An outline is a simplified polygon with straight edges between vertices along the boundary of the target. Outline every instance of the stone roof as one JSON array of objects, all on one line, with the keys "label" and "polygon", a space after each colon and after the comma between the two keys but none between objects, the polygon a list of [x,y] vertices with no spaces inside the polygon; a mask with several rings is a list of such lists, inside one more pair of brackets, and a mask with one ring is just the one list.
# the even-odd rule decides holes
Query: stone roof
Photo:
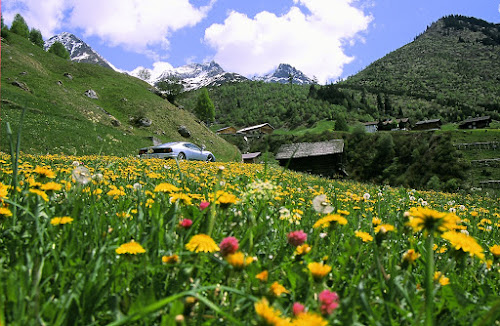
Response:
[{"label": "stone roof", "polygon": [[261,152],[256,152],[252,153],[248,153],[242,154],[242,158],[243,160],[248,159],[252,159],[257,157],[261,155]]},{"label": "stone roof", "polygon": [[479,117],[471,118],[467,119],[461,122],[461,124],[474,122],[483,121],[490,121],[491,119],[491,117],[489,116],[481,116],[483,117]]},{"label": "stone roof", "polygon": [[433,123],[437,123],[437,122],[441,123],[441,120],[439,119],[432,119],[430,120],[425,120],[416,122],[416,125],[426,124]]},{"label": "stone roof", "polygon": [[244,128],[237,131],[237,133],[243,133],[248,132],[250,131],[259,129],[266,126],[271,127],[269,128],[274,129],[269,123],[265,123],[263,124],[257,125]]},{"label": "stone roof", "polygon": [[343,153],[344,145],[344,141],[341,139],[329,140],[331,141],[308,143],[302,143],[286,144],[281,146],[275,159],[281,160],[282,159],[299,158],[315,156],[319,156]]}]

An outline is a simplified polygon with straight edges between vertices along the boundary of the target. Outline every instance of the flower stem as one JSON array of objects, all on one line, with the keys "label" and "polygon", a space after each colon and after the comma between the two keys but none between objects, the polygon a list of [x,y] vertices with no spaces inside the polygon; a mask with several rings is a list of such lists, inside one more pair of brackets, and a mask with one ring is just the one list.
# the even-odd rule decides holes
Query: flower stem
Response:
[{"label": "flower stem", "polygon": [[433,278],[434,272],[434,251],[433,253],[434,236],[431,231],[427,238],[426,248],[427,252],[426,267],[426,286],[425,290],[426,298],[426,317],[425,326],[431,326],[434,324],[433,317],[433,311],[434,291],[433,282],[434,282]]}]

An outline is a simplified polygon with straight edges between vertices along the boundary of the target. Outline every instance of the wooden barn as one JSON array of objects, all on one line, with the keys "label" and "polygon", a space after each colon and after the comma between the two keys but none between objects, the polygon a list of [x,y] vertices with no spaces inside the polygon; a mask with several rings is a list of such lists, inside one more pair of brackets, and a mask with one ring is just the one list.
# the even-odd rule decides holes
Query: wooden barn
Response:
[{"label": "wooden barn", "polygon": [[484,117],[479,117],[467,119],[463,121],[459,124],[459,129],[476,129],[487,128],[491,122],[491,117],[489,116],[482,116]]},{"label": "wooden barn", "polygon": [[220,129],[216,131],[216,134],[228,134],[232,135],[236,134],[237,130],[235,127],[229,126]]},{"label": "wooden barn", "polygon": [[433,130],[440,129],[442,124],[442,123],[440,119],[434,119],[430,120],[418,121],[413,128],[413,130]]},{"label": "wooden barn", "polygon": [[253,153],[248,153],[242,154],[242,159],[244,163],[258,163],[258,159],[261,155],[261,152],[255,152]]},{"label": "wooden barn", "polygon": [[331,141],[308,143],[298,143],[282,145],[277,153],[276,158],[279,162],[281,166],[287,166],[292,170],[314,174],[332,178],[339,176],[345,176],[346,174],[342,167],[342,156],[344,148],[344,141],[341,139],[329,140]]},{"label": "wooden barn", "polygon": [[274,130],[274,129],[269,123],[265,123],[263,124],[257,125],[244,128],[237,131],[238,134],[243,134],[248,136],[264,134],[272,134]]}]

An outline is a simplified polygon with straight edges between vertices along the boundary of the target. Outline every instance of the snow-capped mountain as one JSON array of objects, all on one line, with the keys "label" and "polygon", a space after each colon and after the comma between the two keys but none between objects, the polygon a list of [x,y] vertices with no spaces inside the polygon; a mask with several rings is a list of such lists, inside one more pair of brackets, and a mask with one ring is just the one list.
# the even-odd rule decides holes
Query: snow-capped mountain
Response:
[{"label": "snow-capped mountain", "polygon": [[[159,81],[173,79],[179,80],[184,87],[184,91],[193,90],[208,86],[219,86],[225,83],[232,82],[239,82],[247,80],[247,78],[236,73],[231,73],[224,71],[216,62],[212,61],[211,62],[202,64],[194,63],[175,68],[169,69],[164,71],[158,76],[153,76],[147,81],[153,84]],[[136,75],[133,71],[131,75]]]},{"label": "snow-capped mountain", "polygon": [[57,41],[63,44],[70,54],[70,58],[72,61],[88,63],[97,64],[106,68],[112,69],[118,71],[114,66],[95,51],[87,44],[83,41],[74,35],[68,32],[64,32],[59,34],[52,37],[45,42],[45,50],[48,50],[53,43]]},{"label": "snow-capped mountain", "polygon": [[280,83],[285,84],[290,83],[290,78],[293,77],[293,84],[297,84],[302,85],[307,84],[311,84],[315,83],[314,80],[306,76],[304,73],[288,64],[281,63],[276,70],[272,73],[267,74],[263,76],[256,76],[251,79],[255,80],[262,81],[270,83]]}]

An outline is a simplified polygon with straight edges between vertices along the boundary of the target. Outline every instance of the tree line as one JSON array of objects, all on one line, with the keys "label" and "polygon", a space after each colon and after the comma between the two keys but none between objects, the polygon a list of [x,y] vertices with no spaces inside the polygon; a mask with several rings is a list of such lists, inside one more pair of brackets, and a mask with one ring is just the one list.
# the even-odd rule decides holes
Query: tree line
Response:
[{"label": "tree line", "polygon": [[[1,20],[1,37],[8,42],[10,41],[9,32],[14,33],[23,37],[30,40],[34,44],[39,47],[43,49],[45,44],[42,34],[40,30],[35,28],[29,28],[25,20],[20,14],[16,14],[11,25],[10,30],[6,24],[5,26],[2,15]],[[49,47],[48,52],[56,55],[64,59],[70,59],[70,54],[61,42],[55,42]]]}]

